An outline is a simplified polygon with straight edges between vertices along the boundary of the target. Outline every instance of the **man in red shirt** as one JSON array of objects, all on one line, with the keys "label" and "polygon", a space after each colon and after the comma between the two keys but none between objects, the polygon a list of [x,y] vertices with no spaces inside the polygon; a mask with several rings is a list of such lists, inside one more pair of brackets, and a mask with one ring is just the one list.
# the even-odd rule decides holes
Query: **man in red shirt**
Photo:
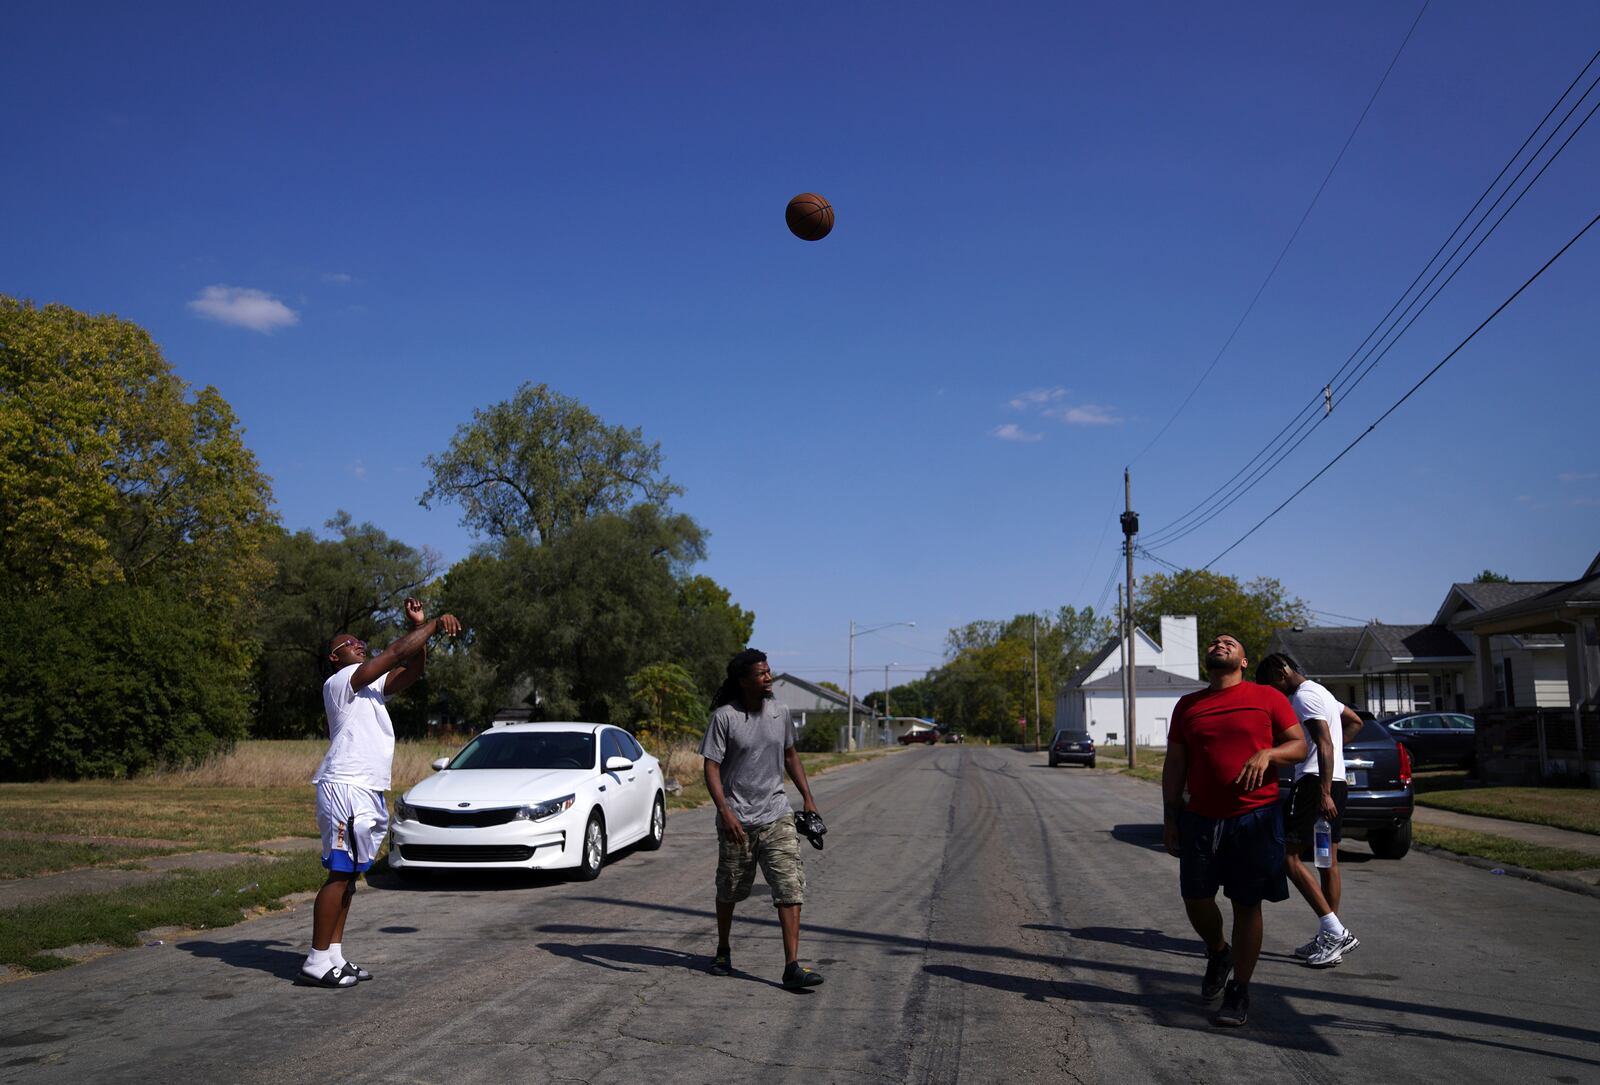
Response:
[{"label": "man in red shirt", "polygon": [[[1293,764],[1304,758],[1308,748],[1290,701],[1276,689],[1243,680],[1246,655],[1238,639],[1221,633],[1208,644],[1206,660],[1210,688],[1182,697],[1173,713],[1163,774],[1164,835],[1167,852],[1180,858],[1180,890],[1191,924],[1204,941],[1209,955],[1201,995],[1207,1001],[1225,995],[1213,1022],[1227,1026],[1243,1026],[1248,1016],[1248,986],[1263,940],[1261,901],[1288,899],[1283,822],[1278,810],[1278,774],[1274,766]],[[1219,886],[1233,904],[1233,944],[1224,939],[1222,917],[1214,897]]]}]

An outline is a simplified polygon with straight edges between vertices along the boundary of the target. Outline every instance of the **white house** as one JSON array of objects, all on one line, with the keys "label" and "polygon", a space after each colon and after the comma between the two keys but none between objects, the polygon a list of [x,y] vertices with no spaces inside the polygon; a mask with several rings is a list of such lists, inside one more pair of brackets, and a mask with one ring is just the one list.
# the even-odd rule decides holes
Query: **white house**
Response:
[{"label": "white house", "polygon": [[[1164,747],[1172,711],[1181,696],[1207,687],[1200,677],[1197,620],[1193,615],[1160,617],[1160,643],[1136,627],[1129,646],[1135,677],[1136,742],[1141,745]],[[1056,702],[1056,728],[1085,730],[1098,742],[1121,743],[1124,739],[1123,640],[1114,637],[1058,691]]]}]

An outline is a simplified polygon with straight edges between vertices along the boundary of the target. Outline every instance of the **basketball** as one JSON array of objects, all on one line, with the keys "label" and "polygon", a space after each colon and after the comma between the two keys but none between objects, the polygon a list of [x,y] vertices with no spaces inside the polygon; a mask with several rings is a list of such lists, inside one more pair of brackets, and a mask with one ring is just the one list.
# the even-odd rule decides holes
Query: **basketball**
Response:
[{"label": "basketball", "polygon": [[834,224],[834,211],[830,203],[820,195],[808,192],[793,197],[786,206],[785,219],[789,230],[797,237],[806,241],[818,241],[827,236]]}]

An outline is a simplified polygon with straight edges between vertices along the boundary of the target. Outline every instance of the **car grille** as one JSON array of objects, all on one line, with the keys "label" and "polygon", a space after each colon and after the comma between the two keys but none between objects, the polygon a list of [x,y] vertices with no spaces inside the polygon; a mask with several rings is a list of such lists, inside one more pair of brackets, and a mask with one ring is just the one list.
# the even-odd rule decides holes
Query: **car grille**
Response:
[{"label": "car grille", "polygon": [[478,810],[446,810],[421,807],[413,807],[419,821],[426,825],[438,827],[486,827],[507,824],[514,819],[519,808],[515,807]]},{"label": "car grille", "polygon": [[451,863],[490,863],[526,861],[533,856],[535,848],[525,845],[433,845],[401,844],[400,850],[402,857],[409,861]]}]

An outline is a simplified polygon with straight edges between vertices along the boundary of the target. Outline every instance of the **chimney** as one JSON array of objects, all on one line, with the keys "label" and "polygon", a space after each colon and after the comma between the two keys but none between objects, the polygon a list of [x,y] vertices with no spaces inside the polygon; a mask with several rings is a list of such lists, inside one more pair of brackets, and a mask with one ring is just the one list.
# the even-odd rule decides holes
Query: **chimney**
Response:
[{"label": "chimney", "polygon": [[1192,615],[1180,616],[1163,615],[1160,619],[1162,650],[1162,668],[1175,674],[1195,680],[1200,679],[1198,649],[1197,617]]}]

